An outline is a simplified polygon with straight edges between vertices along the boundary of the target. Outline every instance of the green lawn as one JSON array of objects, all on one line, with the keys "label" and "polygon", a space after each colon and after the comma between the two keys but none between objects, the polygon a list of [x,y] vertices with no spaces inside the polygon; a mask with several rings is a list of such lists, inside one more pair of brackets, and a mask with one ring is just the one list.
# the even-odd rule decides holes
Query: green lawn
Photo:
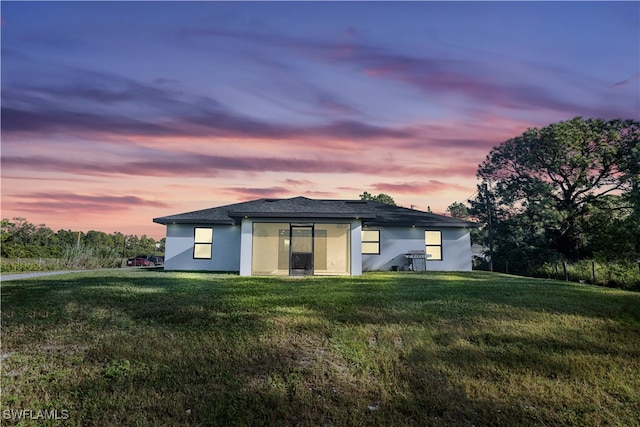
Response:
[{"label": "green lawn", "polygon": [[[640,293],[591,286],[486,273],[373,273],[351,278],[253,278],[201,273],[170,273],[138,270],[76,274],[2,283],[2,384],[1,407],[4,426],[19,423],[11,414],[20,414],[20,425],[151,425],[191,426],[244,425],[357,426],[449,425],[640,426]],[[38,420],[52,414],[66,420]]]}]

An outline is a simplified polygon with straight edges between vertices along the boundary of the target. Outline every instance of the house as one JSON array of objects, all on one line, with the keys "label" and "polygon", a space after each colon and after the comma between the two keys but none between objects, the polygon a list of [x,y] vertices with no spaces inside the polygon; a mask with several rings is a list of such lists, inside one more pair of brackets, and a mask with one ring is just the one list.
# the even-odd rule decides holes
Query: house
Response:
[{"label": "house", "polygon": [[364,271],[420,269],[439,271],[467,271],[472,269],[472,258],[469,228],[478,227],[475,223],[426,212],[371,201],[355,200],[323,200],[296,197],[285,199],[262,199],[162,217],[152,219],[156,223],[166,225],[165,270],[234,271],[243,276],[258,275],[359,275]]}]

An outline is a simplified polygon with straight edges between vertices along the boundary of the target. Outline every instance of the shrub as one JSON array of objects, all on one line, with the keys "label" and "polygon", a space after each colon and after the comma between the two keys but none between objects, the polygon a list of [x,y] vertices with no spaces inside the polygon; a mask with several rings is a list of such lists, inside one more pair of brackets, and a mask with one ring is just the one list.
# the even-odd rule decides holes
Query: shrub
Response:
[{"label": "shrub", "polygon": [[0,271],[4,273],[35,271],[49,271],[62,269],[62,265],[60,259],[50,258],[2,258],[0,265]]},{"label": "shrub", "polygon": [[4,273],[18,272],[39,271],[90,269],[105,268],[115,268],[120,267],[122,260],[118,251],[106,246],[98,248],[87,247],[67,246],[64,251],[61,258],[2,258],[0,265],[0,271]]},{"label": "shrub", "polygon": [[114,268],[119,266],[121,261],[119,253],[110,247],[104,247],[98,248],[86,247],[68,246],[63,253],[62,262],[64,268],[73,269],[85,269],[108,268]]}]

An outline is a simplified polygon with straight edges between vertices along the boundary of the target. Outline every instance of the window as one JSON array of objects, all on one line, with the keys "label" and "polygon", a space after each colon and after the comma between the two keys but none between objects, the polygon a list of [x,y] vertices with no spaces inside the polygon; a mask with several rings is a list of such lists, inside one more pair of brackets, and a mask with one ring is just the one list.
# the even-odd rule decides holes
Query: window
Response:
[{"label": "window", "polygon": [[362,230],[362,254],[380,254],[380,230]]},{"label": "window", "polygon": [[425,249],[426,261],[442,261],[442,240],[441,231],[431,231],[427,230],[425,233]]},{"label": "window", "polygon": [[194,233],[194,246],[193,259],[212,259],[212,244],[213,228],[195,228]]}]

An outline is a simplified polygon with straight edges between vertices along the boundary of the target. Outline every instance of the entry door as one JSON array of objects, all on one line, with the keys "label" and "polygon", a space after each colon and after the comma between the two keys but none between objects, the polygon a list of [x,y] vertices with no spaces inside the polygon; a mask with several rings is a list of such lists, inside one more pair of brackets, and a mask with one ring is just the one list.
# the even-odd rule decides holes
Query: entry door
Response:
[{"label": "entry door", "polygon": [[291,232],[290,257],[290,275],[313,275],[313,226],[301,226],[291,225]]}]

